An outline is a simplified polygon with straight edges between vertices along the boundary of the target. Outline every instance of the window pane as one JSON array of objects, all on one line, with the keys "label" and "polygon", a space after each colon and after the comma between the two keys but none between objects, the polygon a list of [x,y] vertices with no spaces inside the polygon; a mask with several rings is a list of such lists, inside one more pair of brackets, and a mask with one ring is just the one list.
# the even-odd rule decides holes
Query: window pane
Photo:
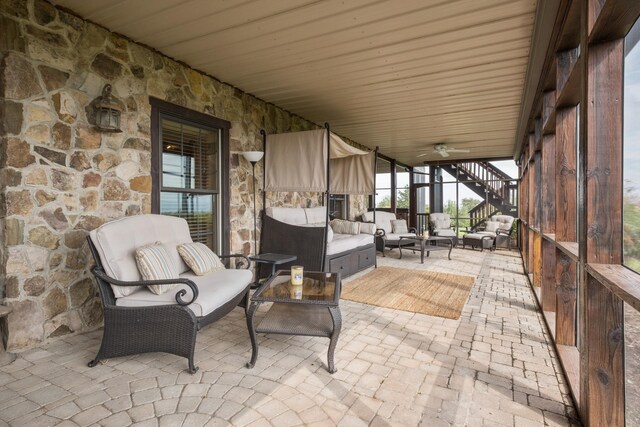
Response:
[{"label": "window pane", "polygon": [[348,219],[348,195],[335,195],[331,194],[329,202],[329,211],[330,215],[334,218],[344,219]]},{"label": "window pane", "polygon": [[391,208],[391,189],[376,189],[375,202],[376,208]]},{"label": "window pane", "polygon": [[162,160],[163,166],[162,183],[163,187],[210,190],[218,191],[218,161],[219,131],[187,124],[165,117],[161,117],[162,145]]},{"label": "window pane", "polygon": [[637,119],[640,115],[640,47],[638,43],[640,36],[640,21],[637,21],[625,39],[624,90],[624,149],[623,156],[624,186],[623,209],[623,263],[633,269],[640,272],[640,170],[637,166],[640,159],[640,123]]},{"label": "window pane", "polygon": [[210,247],[214,252],[218,251],[215,225],[217,224],[216,211],[216,195],[201,195],[190,193],[161,192],[160,213],[164,215],[176,216],[185,219],[189,225],[191,236],[194,241],[203,243]]}]

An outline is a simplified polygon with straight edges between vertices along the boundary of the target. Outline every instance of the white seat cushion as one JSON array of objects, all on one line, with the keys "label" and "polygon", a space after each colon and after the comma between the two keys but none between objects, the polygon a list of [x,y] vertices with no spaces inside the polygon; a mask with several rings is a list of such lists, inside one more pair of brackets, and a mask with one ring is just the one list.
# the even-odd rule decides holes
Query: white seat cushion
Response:
[{"label": "white seat cushion", "polygon": [[391,240],[391,241],[400,239],[400,237],[416,237],[416,234],[414,233],[399,234],[397,233],[388,233],[390,234],[385,234],[385,238],[387,241]]},{"label": "white seat cushion", "polygon": [[439,236],[451,237],[455,237],[456,236],[456,232],[454,230],[450,229],[436,229],[438,230],[434,230],[434,235]]},{"label": "white seat cushion", "polygon": [[335,233],[332,241],[327,244],[327,255],[331,255],[351,250],[360,246],[370,245],[374,243],[374,236],[367,234],[359,234],[355,235],[349,234],[339,234]]},{"label": "white seat cushion", "polygon": [[498,228],[502,230],[509,231],[511,228],[515,219],[514,217],[507,215],[495,215],[491,217],[491,221],[498,222],[499,224]]},{"label": "white seat cushion", "polygon": [[[204,276],[198,276],[191,272],[181,274],[180,278],[188,278],[196,284],[199,290],[199,295],[195,302],[187,306],[197,317],[205,316],[228,302],[235,297],[253,281],[253,275],[250,270],[228,269],[214,272]],[[192,290],[186,285],[180,283],[177,287],[168,292],[158,295],[154,294],[147,289],[140,289],[130,295],[116,299],[116,305],[124,307],[138,307],[176,304],[175,295],[181,289],[187,290],[187,294],[182,298],[188,302],[192,297]]]},{"label": "white seat cushion", "polygon": [[[135,259],[135,252],[137,248],[158,242],[162,243],[180,273],[189,271],[188,266],[184,263],[177,250],[177,245],[192,242],[187,222],[183,219],[171,216],[149,214],[126,217],[107,223],[90,232],[90,237],[97,250],[106,274],[115,279],[126,281],[137,281],[142,280]],[[120,287],[112,285],[115,297],[120,298],[134,291],[136,287]]]},{"label": "white seat cushion", "polygon": [[473,234],[476,234],[485,236],[496,237],[496,233],[495,232],[487,231],[479,231]]}]

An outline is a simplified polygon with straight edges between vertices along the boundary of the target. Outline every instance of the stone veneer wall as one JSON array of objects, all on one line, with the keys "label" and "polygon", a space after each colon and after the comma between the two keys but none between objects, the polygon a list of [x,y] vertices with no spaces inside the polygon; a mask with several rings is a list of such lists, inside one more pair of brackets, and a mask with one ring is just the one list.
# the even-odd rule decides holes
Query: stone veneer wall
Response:
[{"label": "stone veneer wall", "polygon": [[[92,262],[85,243],[86,233],[107,221],[123,216],[150,212],[150,96],[230,121],[231,248],[233,252],[250,253],[253,238],[251,166],[237,152],[261,149],[260,127],[271,133],[311,129],[316,125],[214,79],[149,49],[60,10],[41,0],[0,0],[0,96],[0,134],[2,145],[0,152],[0,229],[3,233],[0,245],[0,297],[14,309],[8,320],[9,349],[30,347],[48,338],[93,328],[101,323],[101,304],[88,270]],[[98,96],[106,83],[112,83],[114,95],[123,102],[122,133],[110,134],[96,132],[87,121],[88,104]],[[270,194],[269,205],[302,207],[309,198],[317,206],[319,194]],[[364,197],[354,197],[352,204],[356,209],[364,209]],[[262,168],[260,163],[256,169],[257,180],[261,183]]]}]

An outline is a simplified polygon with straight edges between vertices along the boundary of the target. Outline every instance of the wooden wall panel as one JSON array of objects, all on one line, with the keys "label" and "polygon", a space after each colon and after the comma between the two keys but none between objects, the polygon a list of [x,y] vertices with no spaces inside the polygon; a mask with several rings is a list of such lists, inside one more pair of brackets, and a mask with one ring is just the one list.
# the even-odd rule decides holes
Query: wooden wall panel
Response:
[{"label": "wooden wall panel", "polygon": [[545,311],[556,312],[556,282],[555,278],[556,268],[556,249],[554,243],[544,239],[542,241],[542,280],[541,284],[542,300],[542,309]]},{"label": "wooden wall panel", "polygon": [[533,282],[534,287],[541,287],[542,283],[542,239],[540,233],[534,233],[533,237],[534,241],[533,247],[534,255]]},{"label": "wooden wall panel", "polygon": [[588,314],[585,320],[587,345],[585,347],[587,354],[587,376],[586,402],[587,426],[624,426],[625,405],[624,400],[624,357],[623,304],[621,300],[614,295],[594,278],[588,274],[586,288],[586,309]]},{"label": "wooden wall panel", "polygon": [[562,345],[576,346],[576,341],[577,285],[576,263],[572,260],[560,250],[556,250],[556,334],[556,343]]},{"label": "wooden wall panel", "polygon": [[542,208],[541,229],[543,233],[555,233],[556,202],[555,198],[556,186],[556,167],[555,134],[544,135],[542,147],[542,166],[541,170],[542,180],[541,184],[542,186],[541,195],[542,199],[541,204]]},{"label": "wooden wall panel", "polygon": [[556,219],[555,232],[557,241],[576,242],[577,238],[576,220],[577,216],[577,194],[576,165],[577,107],[571,107],[558,110],[556,118],[556,154],[555,158],[556,164]]},{"label": "wooden wall panel", "polygon": [[588,65],[587,92],[587,169],[586,176],[587,252],[587,262],[605,264],[622,263],[622,201],[623,189],[621,160],[622,156],[622,95],[623,39],[614,42],[598,44],[590,47]]}]

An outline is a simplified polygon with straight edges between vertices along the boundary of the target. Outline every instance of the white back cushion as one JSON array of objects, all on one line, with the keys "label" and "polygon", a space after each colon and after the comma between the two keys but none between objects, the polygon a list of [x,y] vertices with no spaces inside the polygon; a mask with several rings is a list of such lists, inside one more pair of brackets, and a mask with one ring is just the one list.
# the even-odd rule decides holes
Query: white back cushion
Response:
[{"label": "white back cushion", "polygon": [[178,269],[179,273],[183,273],[189,270],[177,252],[177,245],[192,242],[187,223],[185,219],[169,216],[148,214],[122,218],[105,224],[90,232],[90,237],[97,250],[107,275],[119,280],[130,281],[139,281],[141,277],[136,264],[135,253],[137,248],[157,242],[161,242]]},{"label": "white back cushion", "polygon": [[451,223],[450,216],[445,213],[431,213],[429,216],[429,221],[432,225],[434,229],[446,229],[450,228]]},{"label": "white back cushion", "polygon": [[312,223],[326,223],[326,211],[327,213],[326,207],[322,206],[313,208],[306,208],[304,209],[306,217],[307,223],[311,224]]},{"label": "white back cushion", "polygon": [[[265,210],[267,215],[277,220],[288,224],[295,225],[303,225],[308,223],[306,214],[304,208],[271,207],[270,207]],[[324,218],[320,221],[324,222]],[[319,221],[312,221],[315,222],[321,222]]]},{"label": "white back cushion", "polygon": [[498,222],[500,223],[499,228],[503,230],[510,230],[512,226],[514,221],[514,217],[507,215],[495,215],[490,219],[493,221]]},{"label": "white back cushion", "polygon": [[[382,229],[387,233],[391,233],[392,231],[391,221],[396,220],[396,216],[394,213],[382,211],[375,211],[375,221],[376,227]],[[369,222],[373,222],[374,212],[370,211],[372,212],[367,212],[362,215],[364,221]]]}]

